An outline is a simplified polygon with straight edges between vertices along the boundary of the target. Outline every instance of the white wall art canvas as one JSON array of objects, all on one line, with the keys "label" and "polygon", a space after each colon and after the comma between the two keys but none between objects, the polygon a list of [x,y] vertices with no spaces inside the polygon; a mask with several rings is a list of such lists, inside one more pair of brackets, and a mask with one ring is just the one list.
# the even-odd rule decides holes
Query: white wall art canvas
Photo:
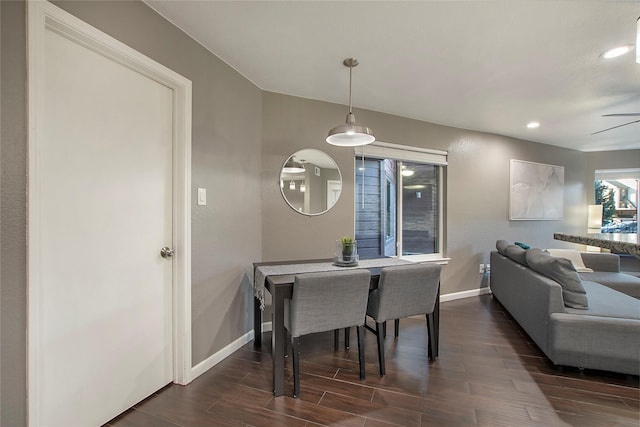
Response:
[{"label": "white wall art canvas", "polygon": [[564,167],[511,159],[510,164],[510,220],[563,220]]}]

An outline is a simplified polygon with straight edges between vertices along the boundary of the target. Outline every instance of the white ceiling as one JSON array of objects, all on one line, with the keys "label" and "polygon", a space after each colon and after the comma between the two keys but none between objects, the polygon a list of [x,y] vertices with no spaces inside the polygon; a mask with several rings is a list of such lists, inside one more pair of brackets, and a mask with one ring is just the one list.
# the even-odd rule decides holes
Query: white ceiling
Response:
[{"label": "white ceiling", "polygon": [[[353,72],[353,106],[440,124],[498,134],[585,151],[595,151],[640,148],[640,122],[595,135],[591,133],[640,118],[601,117],[606,113],[640,113],[640,64],[635,62],[635,52],[610,60],[599,58],[605,50],[623,44],[635,44],[637,19],[640,15],[640,1],[549,0],[462,1],[232,1],[145,0],[145,2],[263,90],[343,104],[348,104],[348,69],[342,65],[343,58],[354,57],[361,63]],[[542,124],[537,130],[526,129],[526,123],[535,120]],[[375,130],[376,123],[362,123]]]}]

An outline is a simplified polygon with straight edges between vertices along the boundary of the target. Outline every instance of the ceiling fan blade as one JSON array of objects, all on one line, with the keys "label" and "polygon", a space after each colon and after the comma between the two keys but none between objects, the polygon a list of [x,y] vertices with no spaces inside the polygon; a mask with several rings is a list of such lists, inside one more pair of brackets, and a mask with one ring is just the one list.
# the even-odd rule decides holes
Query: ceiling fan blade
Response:
[{"label": "ceiling fan blade", "polygon": [[637,120],[623,124],[616,126],[612,127],[602,130],[593,133],[590,135],[595,135],[604,132],[631,124],[640,122],[640,119]]},{"label": "ceiling fan blade", "polygon": [[640,116],[640,112],[638,113],[626,113],[610,114],[606,114],[602,116],[604,117],[621,117],[636,116]]}]

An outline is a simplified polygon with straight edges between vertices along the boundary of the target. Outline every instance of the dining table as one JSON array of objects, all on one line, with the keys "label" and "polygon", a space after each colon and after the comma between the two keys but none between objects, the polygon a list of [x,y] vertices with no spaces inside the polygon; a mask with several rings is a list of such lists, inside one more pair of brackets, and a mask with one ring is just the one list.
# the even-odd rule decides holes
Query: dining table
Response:
[{"label": "dining table", "polygon": [[[271,332],[272,376],[273,392],[274,396],[280,396],[284,394],[284,375],[286,331],[284,325],[284,316],[286,300],[291,299],[296,275],[301,273],[340,270],[348,268],[365,268],[371,272],[370,291],[377,288],[382,268],[389,266],[413,264],[413,262],[397,258],[377,258],[375,259],[360,260],[357,266],[349,267],[336,266],[331,259],[259,262],[253,263],[254,271],[254,346],[258,347],[262,346],[262,317],[265,306],[265,291],[271,294],[272,300],[272,328]],[[440,285],[438,291],[434,313],[434,346],[433,351],[434,357],[438,357],[439,315]]]}]

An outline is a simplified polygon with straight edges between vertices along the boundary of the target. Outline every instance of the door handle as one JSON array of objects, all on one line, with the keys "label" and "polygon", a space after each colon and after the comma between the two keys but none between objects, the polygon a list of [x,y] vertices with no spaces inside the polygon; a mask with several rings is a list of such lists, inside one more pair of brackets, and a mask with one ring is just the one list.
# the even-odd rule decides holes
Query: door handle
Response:
[{"label": "door handle", "polygon": [[160,252],[160,255],[164,258],[170,258],[174,255],[174,251],[171,248],[167,247],[163,247]]}]

